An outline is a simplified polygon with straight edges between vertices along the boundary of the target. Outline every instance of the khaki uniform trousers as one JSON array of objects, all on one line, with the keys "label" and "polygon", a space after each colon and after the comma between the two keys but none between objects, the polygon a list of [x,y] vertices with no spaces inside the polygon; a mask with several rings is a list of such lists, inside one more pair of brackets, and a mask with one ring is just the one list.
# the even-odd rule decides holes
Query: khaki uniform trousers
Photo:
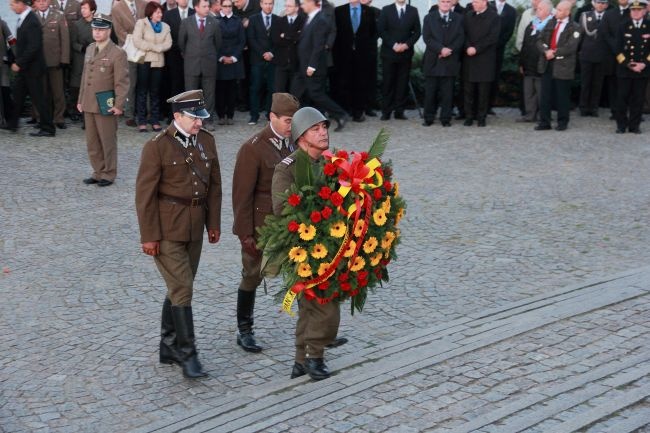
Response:
[{"label": "khaki uniform trousers", "polygon": [[203,240],[185,242],[160,240],[160,254],[154,257],[158,269],[166,284],[168,290],[167,295],[173,306],[191,306],[193,290],[193,283],[197,272],[201,254]]},{"label": "khaki uniform trousers", "polygon": [[255,291],[262,281],[261,271],[262,253],[257,256],[252,256],[248,254],[242,249],[241,253],[242,257],[242,279],[239,286],[239,290],[250,292]]},{"label": "khaki uniform trousers", "polygon": [[[66,105],[64,92],[63,75],[63,71],[61,67],[47,67],[47,73],[44,78],[45,102],[52,111],[52,118],[54,123],[64,123],[64,116]],[[32,117],[37,120],[40,119],[40,115],[34,105],[32,107]]]},{"label": "khaki uniform trousers", "polygon": [[295,361],[303,364],[306,358],[323,358],[325,346],[333,341],[337,335],[340,322],[340,314],[339,301],[333,300],[326,304],[322,305],[315,301],[308,301],[303,296],[298,300],[299,311],[299,315],[296,327],[296,337],[295,344],[296,348]]},{"label": "khaki uniform trousers", "polygon": [[84,113],[85,127],[85,131],[89,160],[93,171],[92,178],[97,180],[104,179],[111,181],[115,180],[117,169],[117,116],[106,116],[96,113]]}]

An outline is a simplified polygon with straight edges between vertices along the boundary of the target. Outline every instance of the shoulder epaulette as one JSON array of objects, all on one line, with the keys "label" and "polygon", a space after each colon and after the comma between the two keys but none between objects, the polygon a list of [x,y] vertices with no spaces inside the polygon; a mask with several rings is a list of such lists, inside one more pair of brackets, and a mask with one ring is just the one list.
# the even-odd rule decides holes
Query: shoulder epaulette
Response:
[{"label": "shoulder epaulette", "polygon": [[288,166],[295,162],[295,159],[290,156],[287,156],[280,162]]},{"label": "shoulder epaulette", "polygon": [[200,130],[209,134],[212,135],[212,133],[208,130],[203,127],[201,127]]},{"label": "shoulder epaulette", "polygon": [[163,132],[160,132],[151,140],[156,141],[157,141],[165,135],[165,131],[161,131]]}]

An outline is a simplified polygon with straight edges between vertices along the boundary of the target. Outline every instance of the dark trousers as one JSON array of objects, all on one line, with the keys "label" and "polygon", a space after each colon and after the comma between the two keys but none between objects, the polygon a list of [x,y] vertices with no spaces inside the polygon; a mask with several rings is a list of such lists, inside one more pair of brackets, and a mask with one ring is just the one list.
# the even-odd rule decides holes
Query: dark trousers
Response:
[{"label": "dark trousers", "polygon": [[598,109],[600,101],[604,78],[604,65],[601,63],[589,62],[580,60],[581,84],[580,101],[579,106],[581,113],[589,114],[590,113],[596,113]]},{"label": "dark trousers", "polygon": [[308,101],[322,112],[327,112],[332,118],[339,119],[346,117],[347,113],[333,100],[329,97],[326,91],[327,76],[324,74],[315,74],[310,77],[303,73],[296,73],[291,93],[301,101],[301,105],[306,105],[302,102]]},{"label": "dark trousers", "polygon": [[553,98],[555,98],[556,107],[558,112],[557,119],[558,126],[564,126],[568,125],[570,108],[570,93],[572,80],[553,79],[553,61],[549,61],[546,71],[542,76],[541,85],[540,116],[540,125],[545,126],[550,126],[551,122],[551,111]]},{"label": "dark trousers", "polygon": [[617,81],[616,119],[618,128],[623,129],[629,128],[630,131],[639,129],[642,115],[645,92],[648,80],[648,77],[630,78],[623,78],[619,77]]},{"label": "dark trousers", "polygon": [[149,121],[152,125],[159,124],[160,120],[160,99],[159,95],[162,76],[162,67],[151,67],[150,61],[137,65],[136,103],[136,118],[139,125],[147,125],[147,99],[149,98],[150,109],[149,112]]},{"label": "dark trousers", "polygon": [[274,92],[287,93],[291,91],[292,84],[295,72],[291,67],[276,67],[274,73]]},{"label": "dark trousers", "polygon": [[274,65],[269,62],[251,64],[250,89],[250,115],[252,119],[257,120],[260,114],[260,109],[268,113],[271,105],[271,97],[274,90]]},{"label": "dark trousers", "polygon": [[499,90],[500,75],[503,63],[504,57],[505,46],[501,47],[497,47],[496,54],[496,66],[495,80],[491,84],[490,90],[489,107],[490,108],[494,107],[495,105]]},{"label": "dark trousers", "polygon": [[403,113],[407,103],[408,97],[408,89],[409,77],[411,66],[411,60],[398,62],[383,57],[383,72],[382,95],[382,113],[389,115],[393,110],[396,113]]},{"label": "dark trousers", "polygon": [[349,64],[335,67],[334,72],[334,84],[331,88],[334,94],[335,100],[347,110],[353,117],[358,118],[363,115],[367,107],[369,78],[370,72],[368,67],[369,57],[361,53],[356,53],[352,57],[351,55]]},{"label": "dark trousers", "polygon": [[[367,84],[366,105],[368,109],[372,109],[377,107],[377,51],[373,51],[370,55],[371,60],[368,69],[369,73],[367,77]],[[376,47],[376,40],[375,45]]]},{"label": "dark trousers", "polygon": [[216,87],[215,106],[218,117],[222,118],[226,117],[232,119],[234,115],[237,95],[237,85],[236,80],[216,80]]},{"label": "dark trousers", "polygon": [[471,82],[466,80],[464,83],[464,108],[467,119],[473,119],[475,118],[480,121],[485,121],[489,107],[489,99],[492,82]]},{"label": "dark trousers", "polygon": [[[169,51],[165,57],[164,79],[162,80],[161,87],[169,90],[163,90],[161,94],[163,100],[166,101],[169,97],[177,95],[184,91],[185,91],[184,76],[184,67],[183,58],[177,50],[173,51]],[[171,118],[173,118],[173,114],[171,111],[171,105],[164,102],[160,103],[165,106],[165,113]]]},{"label": "dark trousers", "polygon": [[616,120],[616,112],[617,90],[617,77],[614,72],[614,74],[608,75],[604,77],[606,83],[605,86],[607,90],[607,97],[609,104],[611,114]]},{"label": "dark trousers", "polygon": [[242,53],[242,60],[244,67],[244,78],[238,80],[238,87],[237,106],[240,111],[249,111],[249,97],[250,79],[251,73],[250,54],[250,50],[246,47]]},{"label": "dark trousers", "polygon": [[39,128],[44,131],[54,133],[55,131],[50,107],[45,100],[45,94],[44,83],[40,76],[29,76],[24,73],[20,72],[15,75],[13,94],[14,98],[14,108],[13,115],[8,126],[11,128],[17,128],[20,116],[23,110],[26,96],[29,95],[32,102],[39,114]]},{"label": "dark trousers", "polygon": [[441,108],[440,118],[441,122],[450,122],[452,113],[453,87],[455,77],[451,76],[444,77],[434,76],[425,76],[424,121],[433,121],[438,107]]}]

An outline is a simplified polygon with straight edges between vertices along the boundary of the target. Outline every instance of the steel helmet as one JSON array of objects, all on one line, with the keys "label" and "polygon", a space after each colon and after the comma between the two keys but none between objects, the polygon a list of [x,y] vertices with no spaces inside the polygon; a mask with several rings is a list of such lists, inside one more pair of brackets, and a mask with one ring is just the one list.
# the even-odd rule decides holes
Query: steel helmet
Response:
[{"label": "steel helmet", "polygon": [[312,107],[303,107],[294,113],[291,123],[291,138],[294,143],[297,143],[298,138],[304,134],[308,129],[317,124],[324,121],[329,128],[330,121],[319,111]]}]

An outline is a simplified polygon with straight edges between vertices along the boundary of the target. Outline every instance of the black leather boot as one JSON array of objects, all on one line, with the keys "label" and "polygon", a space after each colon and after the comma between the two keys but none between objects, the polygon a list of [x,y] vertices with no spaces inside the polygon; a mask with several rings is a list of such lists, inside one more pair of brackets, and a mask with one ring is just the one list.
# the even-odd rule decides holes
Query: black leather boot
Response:
[{"label": "black leather boot", "polygon": [[295,362],[293,367],[292,370],[290,378],[292,379],[305,375],[306,373],[304,365],[298,362]]},{"label": "black leather boot", "polygon": [[337,337],[330,343],[326,345],[326,348],[335,348],[343,345],[347,343],[348,341],[348,339],[344,337]]},{"label": "black leather boot", "polygon": [[323,358],[307,358],[304,366],[307,373],[312,379],[316,381],[326,379],[330,377],[330,373],[327,366],[324,362]]},{"label": "black leather boot", "polygon": [[166,297],[163,305],[161,319],[161,336],[159,354],[160,363],[167,364],[180,364],[180,361],[178,357],[176,346],[176,332],[172,315],[172,309],[171,300]]},{"label": "black leather boot", "polygon": [[198,358],[198,354],[196,350],[192,311],[192,307],[172,306],[172,314],[176,332],[176,342],[178,358],[183,371],[183,375],[188,378],[197,378],[206,377],[207,375],[203,370]]},{"label": "black leather boot", "polygon": [[245,351],[257,353],[262,351],[262,347],[257,344],[254,337],[253,327],[254,323],[254,317],[255,291],[250,292],[239,290],[238,292],[237,309],[237,320],[239,332],[237,336],[237,344],[242,347]]}]

